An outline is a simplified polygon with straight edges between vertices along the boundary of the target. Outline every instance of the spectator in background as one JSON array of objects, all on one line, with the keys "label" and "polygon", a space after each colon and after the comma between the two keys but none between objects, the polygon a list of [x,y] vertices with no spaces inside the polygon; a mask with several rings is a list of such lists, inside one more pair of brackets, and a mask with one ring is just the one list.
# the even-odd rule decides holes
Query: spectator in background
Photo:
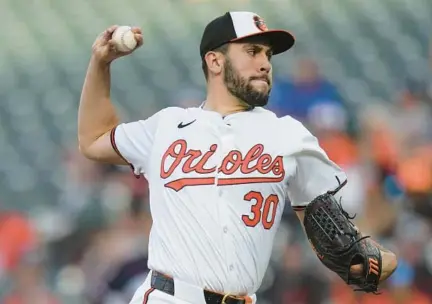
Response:
[{"label": "spectator in background", "polygon": [[12,273],[12,290],[5,298],[1,299],[1,304],[59,304],[61,303],[54,293],[51,292],[48,286],[45,276],[45,266],[43,257],[37,252],[29,252],[21,258],[19,263]]},{"label": "spectator in background", "polygon": [[[323,274],[321,270],[325,267],[321,265],[312,264],[313,269],[306,264],[311,262],[306,259],[303,246],[296,241],[286,246],[283,253],[281,265],[275,269],[275,275],[273,287],[267,291],[267,297],[270,303],[285,304],[320,304],[325,302],[329,295],[330,288],[329,281]],[[313,262],[318,262],[314,258]]]},{"label": "spectator in background", "polygon": [[396,99],[394,112],[391,114],[395,116],[394,126],[397,130],[395,131],[403,137],[399,140],[405,145],[414,146],[423,145],[432,141],[432,108],[429,107],[427,100],[427,95],[424,83],[418,82],[419,81],[408,80]]},{"label": "spectator in background", "polygon": [[125,210],[93,239],[79,263],[87,281],[84,293],[88,304],[119,304],[128,303],[136,290],[148,274],[147,259],[148,237],[152,223],[146,194],[135,192],[133,197],[129,203],[129,208]]},{"label": "spectator in background", "polygon": [[422,216],[432,218],[432,169],[432,147],[431,143],[432,127],[432,114],[425,102],[421,87],[418,83],[409,80],[399,93],[393,103],[370,104],[364,107],[366,110],[362,118],[364,143],[366,155],[375,168],[378,185],[384,185],[391,181],[400,187],[404,194],[404,201],[406,207],[413,208]]},{"label": "spectator in background", "polygon": [[25,215],[15,212],[0,212],[0,276],[14,270],[18,265],[23,255],[35,246],[37,239],[35,229]]},{"label": "spectator in background", "polygon": [[99,164],[90,161],[81,155],[75,146],[63,152],[63,165],[65,176],[65,182],[62,186],[59,202],[60,206],[65,214],[67,214],[69,219],[72,218],[79,217],[87,206],[94,203],[97,189],[99,184],[104,180],[103,166]]},{"label": "spectator in background", "polygon": [[367,184],[364,179],[365,173],[361,161],[359,148],[357,142],[348,132],[348,112],[339,104],[331,102],[323,102],[314,105],[309,109],[308,118],[311,131],[318,138],[320,145],[330,158],[346,172],[349,182],[338,194],[342,196],[344,209],[351,214],[362,215],[364,204]]},{"label": "spectator in background", "polygon": [[292,79],[281,79],[276,78],[273,85],[268,108],[273,111],[279,116],[289,115],[305,123],[309,115],[309,111],[312,107],[322,103],[333,103],[341,105],[343,104],[342,98],[335,86],[321,76],[317,64],[311,59],[303,59],[298,62],[294,78]]},{"label": "spectator in background", "polygon": [[0,298],[0,303],[5,304],[58,304],[60,303],[48,288],[45,273],[45,262],[44,257],[40,250],[36,232],[34,227],[24,215],[17,213],[4,213],[0,215],[0,259],[2,262],[3,271],[11,278],[12,289],[5,296]]}]

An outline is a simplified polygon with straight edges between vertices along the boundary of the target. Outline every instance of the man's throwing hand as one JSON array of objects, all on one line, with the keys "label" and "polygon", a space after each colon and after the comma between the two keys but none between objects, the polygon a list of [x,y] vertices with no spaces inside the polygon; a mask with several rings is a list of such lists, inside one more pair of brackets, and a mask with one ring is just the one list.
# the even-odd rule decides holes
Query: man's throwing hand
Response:
[{"label": "man's throwing hand", "polygon": [[114,42],[112,38],[114,31],[120,26],[116,25],[113,25],[100,34],[97,38],[93,44],[92,48],[92,52],[95,59],[101,62],[105,63],[109,63],[116,59],[130,54],[138,48],[143,45],[143,38],[141,29],[137,27],[132,27],[132,31],[137,42],[137,46],[133,50],[125,52],[122,52],[117,49]]}]

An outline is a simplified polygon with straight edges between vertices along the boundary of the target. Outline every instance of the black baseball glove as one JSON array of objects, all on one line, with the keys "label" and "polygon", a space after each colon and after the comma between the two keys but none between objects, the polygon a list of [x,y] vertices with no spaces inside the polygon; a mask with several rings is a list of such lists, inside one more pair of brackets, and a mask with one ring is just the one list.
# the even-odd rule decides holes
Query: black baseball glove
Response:
[{"label": "black baseball glove", "polygon": [[[331,191],[314,199],[305,209],[304,225],[307,236],[313,248],[321,262],[328,268],[336,273],[349,285],[356,286],[358,291],[377,293],[382,269],[382,263],[381,252],[374,242],[368,236],[363,237],[351,221],[355,217],[350,217],[334,197]],[[350,272],[350,266],[359,264],[363,264],[363,273],[359,275],[353,276]]]}]

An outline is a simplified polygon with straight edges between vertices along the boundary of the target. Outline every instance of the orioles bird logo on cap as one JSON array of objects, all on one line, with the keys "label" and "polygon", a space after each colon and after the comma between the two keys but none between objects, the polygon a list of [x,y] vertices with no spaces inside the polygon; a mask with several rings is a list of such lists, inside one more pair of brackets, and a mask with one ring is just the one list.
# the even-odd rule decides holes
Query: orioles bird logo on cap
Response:
[{"label": "orioles bird logo on cap", "polygon": [[256,15],[253,17],[254,23],[259,30],[263,31],[267,31],[268,29],[268,28],[264,20],[260,17]]}]

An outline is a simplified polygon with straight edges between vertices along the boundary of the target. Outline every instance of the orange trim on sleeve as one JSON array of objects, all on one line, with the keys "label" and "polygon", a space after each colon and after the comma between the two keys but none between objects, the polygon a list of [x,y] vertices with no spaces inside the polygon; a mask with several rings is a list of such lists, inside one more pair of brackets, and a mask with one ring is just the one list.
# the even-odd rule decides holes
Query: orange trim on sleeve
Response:
[{"label": "orange trim on sleeve", "polygon": [[150,288],[144,295],[143,304],[147,304],[148,302],[149,295],[156,289],[154,288]]},{"label": "orange trim on sleeve", "polygon": [[120,158],[124,160],[130,167],[135,177],[138,179],[140,178],[140,175],[136,175],[134,166],[123,156],[119,150],[115,141],[115,132],[117,128],[118,127],[115,127],[111,130],[110,135],[110,141],[113,148]]}]

